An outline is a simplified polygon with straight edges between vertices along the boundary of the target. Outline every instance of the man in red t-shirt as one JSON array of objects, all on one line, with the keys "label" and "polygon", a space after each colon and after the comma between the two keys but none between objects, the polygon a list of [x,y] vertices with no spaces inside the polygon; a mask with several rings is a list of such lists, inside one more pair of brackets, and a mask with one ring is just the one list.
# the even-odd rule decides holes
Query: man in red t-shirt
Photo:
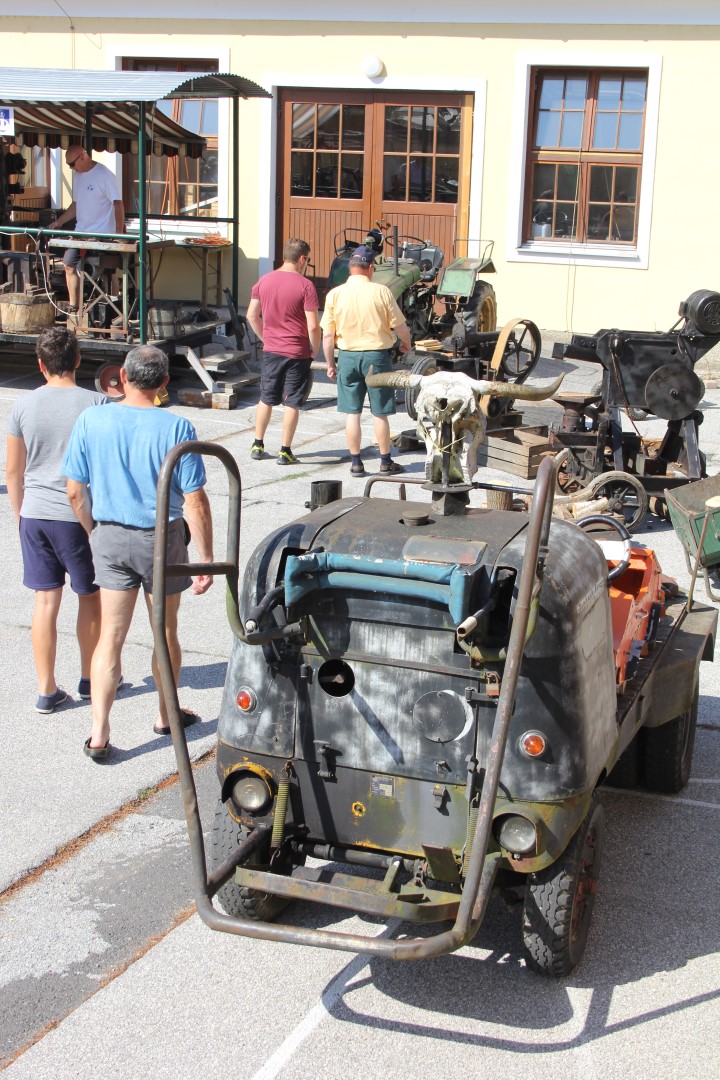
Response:
[{"label": "man in red t-shirt", "polygon": [[274,405],[283,404],[282,443],[277,460],[282,466],[298,462],[290,447],[297,427],[300,407],[307,397],[311,375],[311,363],[320,346],[320,331],[318,317],[318,298],[314,285],[305,277],[310,255],[310,247],[306,241],[294,238],[287,241],[283,250],[283,263],[281,267],[263,276],[252,288],[247,320],[255,334],[263,343],[260,399],[256,412],[255,438],[249,454],[257,461],[265,457],[264,438]]}]

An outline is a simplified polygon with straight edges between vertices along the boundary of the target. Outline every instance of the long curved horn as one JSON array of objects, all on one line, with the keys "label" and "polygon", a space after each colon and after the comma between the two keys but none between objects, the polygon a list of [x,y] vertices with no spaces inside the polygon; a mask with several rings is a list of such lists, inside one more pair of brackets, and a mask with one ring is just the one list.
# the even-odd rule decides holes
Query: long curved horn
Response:
[{"label": "long curved horn", "polygon": [[366,384],[371,387],[396,387],[411,388],[420,386],[424,377],[406,370],[402,370],[389,372],[375,373],[371,370],[365,380]]},{"label": "long curved horn", "polygon": [[474,392],[479,395],[487,395],[501,397],[507,397],[518,400],[542,400],[550,398],[556,393],[564,378],[564,374],[549,384],[535,387],[524,384],[510,383],[498,381],[478,380],[470,380],[470,384]]}]

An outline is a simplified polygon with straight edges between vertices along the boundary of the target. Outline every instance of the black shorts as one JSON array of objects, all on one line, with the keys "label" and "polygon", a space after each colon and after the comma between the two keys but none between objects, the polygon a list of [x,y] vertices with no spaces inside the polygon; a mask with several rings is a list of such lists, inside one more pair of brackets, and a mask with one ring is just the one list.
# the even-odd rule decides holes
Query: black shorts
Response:
[{"label": "black shorts", "polygon": [[33,519],[20,517],[20,538],[24,567],[24,585],[30,589],[37,591],[48,591],[63,587],[68,573],[73,591],[80,595],[89,595],[97,591],[92,554],[87,534],[79,522]]},{"label": "black shorts", "polygon": [[275,353],[263,352],[260,399],[265,404],[271,406],[282,404],[295,408],[299,408],[306,402],[312,373],[311,360],[288,357]]}]

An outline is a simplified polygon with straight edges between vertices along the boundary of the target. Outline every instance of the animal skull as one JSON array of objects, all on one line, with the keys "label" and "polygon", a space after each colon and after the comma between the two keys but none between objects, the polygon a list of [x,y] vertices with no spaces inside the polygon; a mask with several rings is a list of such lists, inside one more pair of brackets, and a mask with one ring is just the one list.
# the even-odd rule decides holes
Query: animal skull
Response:
[{"label": "animal skull", "polygon": [[[473,379],[461,372],[438,371],[430,375],[415,374],[406,370],[375,374],[371,371],[366,380],[368,386],[419,388],[416,404],[418,434],[425,444],[426,450],[425,476],[427,481],[434,483],[469,484],[477,469],[477,449],[485,439],[487,419],[479,405],[481,397],[494,396],[528,400],[545,400],[557,392],[564,375],[544,387],[532,387],[522,384]],[[447,471],[443,477],[444,458]]]}]

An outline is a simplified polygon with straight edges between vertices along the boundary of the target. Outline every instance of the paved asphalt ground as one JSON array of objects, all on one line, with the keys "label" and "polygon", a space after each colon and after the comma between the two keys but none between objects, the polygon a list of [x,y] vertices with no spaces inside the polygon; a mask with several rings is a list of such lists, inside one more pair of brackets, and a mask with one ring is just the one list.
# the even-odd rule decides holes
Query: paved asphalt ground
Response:
[{"label": "paved asphalt ground", "polygon": [[[151,637],[145,612],[138,607],[123,658],[125,685],[113,711],[113,755],[106,767],[94,765],[81,752],[89,727],[90,705],[78,699],[48,718],[34,713],[36,689],[30,642],[31,595],[23,588],[17,531],[3,487],[0,539],[4,586],[0,612],[2,745],[0,764],[0,1066],[11,1080],[131,1080],[222,1080],[431,1076],[570,1080],[574,1078],[713,1078],[720,1074],[720,927],[716,902],[720,859],[720,687],[715,665],[703,664],[698,735],[691,783],[677,798],[603,789],[607,828],[602,876],[586,958],[571,978],[553,982],[534,976],[521,963],[519,910],[494,900],[476,941],[453,956],[414,965],[252,941],[211,933],[192,912],[189,858],[171,741],[152,734],[155,701],[150,669]],[[242,556],[276,526],[303,513],[311,479],[340,478],[345,494],[361,493],[364,482],[351,476],[333,388],[319,366],[310,406],[301,418],[295,449],[302,463],[290,469],[248,459],[258,389],[250,388],[232,413],[170,407],[193,420],[200,438],[225,445],[240,462],[243,485]],[[212,751],[230,638],[224,611],[224,588],[219,580],[205,597],[184,597],[180,616],[184,661],[179,698],[203,717],[188,733],[204,820],[209,823],[217,795]],[[59,681],[74,693],[79,675],[74,633],[75,600],[68,592],[60,615]],[[387,932],[370,920],[296,904],[287,920],[353,932]],[[638,538],[657,548],[665,571],[688,582],[680,546],[669,526],[652,519]],[[701,440],[711,475],[720,472],[720,390],[708,390]],[[16,397],[39,384],[37,376],[0,358],[0,411],[5,421]],[[541,379],[566,369],[566,389],[586,389],[598,375],[596,367],[545,360],[536,374]],[[210,495],[221,557],[227,499],[222,467],[208,462]],[[422,472],[421,455],[414,451],[400,456],[411,475]],[[273,421],[266,444],[277,450],[280,423]],[[366,455],[372,471],[379,461],[374,450]],[[410,426],[401,412],[393,430]],[[553,335],[544,335],[548,357]]]}]

